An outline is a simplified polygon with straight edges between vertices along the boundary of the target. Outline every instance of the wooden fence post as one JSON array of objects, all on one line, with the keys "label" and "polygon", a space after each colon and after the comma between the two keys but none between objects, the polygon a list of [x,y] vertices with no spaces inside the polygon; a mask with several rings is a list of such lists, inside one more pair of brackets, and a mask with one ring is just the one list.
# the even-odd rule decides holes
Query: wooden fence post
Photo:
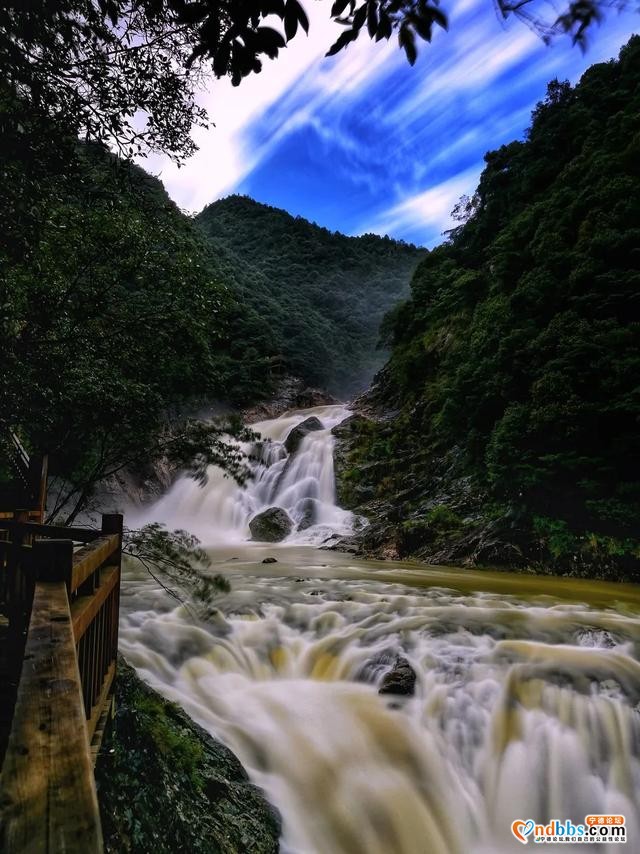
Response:
[{"label": "wooden fence post", "polygon": [[30,493],[35,504],[33,508],[39,512],[39,522],[43,522],[46,509],[47,497],[48,459],[47,455],[32,457],[29,462],[29,485]]},{"label": "wooden fence post", "polygon": [[114,553],[118,565],[120,565],[121,559],[123,524],[123,514],[103,514],[101,530],[104,535],[118,534],[120,543],[117,555]]}]

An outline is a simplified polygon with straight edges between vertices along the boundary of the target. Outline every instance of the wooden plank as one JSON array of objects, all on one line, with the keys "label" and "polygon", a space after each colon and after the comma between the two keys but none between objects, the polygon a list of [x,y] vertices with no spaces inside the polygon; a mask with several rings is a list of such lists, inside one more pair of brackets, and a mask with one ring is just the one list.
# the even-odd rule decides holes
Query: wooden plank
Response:
[{"label": "wooden plank", "polygon": [[103,681],[99,696],[91,711],[91,715],[86,723],[88,739],[88,743],[91,744],[98,724],[103,714],[105,709],[112,700],[111,693],[116,671],[116,662],[114,661],[109,667]]},{"label": "wooden plank", "polygon": [[76,591],[79,586],[114,553],[118,553],[120,548],[120,540],[118,534],[102,535],[90,544],[81,548],[74,554],[71,581],[71,592]]},{"label": "wooden plank", "polygon": [[78,597],[71,605],[71,613],[75,642],[77,644],[91,623],[118,582],[119,568],[110,566],[100,570],[100,585],[95,593]]},{"label": "wooden plank", "polygon": [[94,541],[101,536],[101,531],[86,528],[59,526],[40,524],[30,522],[25,526],[26,532],[36,536],[41,536],[54,539],[70,539],[76,542],[87,543]]},{"label": "wooden plank", "polygon": [[102,712],[95,729],[91,742],[90,749],[93,764],[95,769],[95,767],[105,734],[108,726],[115,716],[115,697],[112,692],[107,698],[105,703],[102,708]]},{"label": "wooden plank", "polygon": [[12,854],[31,854],[37,852],[55,852],[59,854],[98,854],[103,850],[98,805],[91,763],[66,586],[62,581],[36,583],[32,614],[10,739],[0,779],[0,823],[3,833],[0,848]]}]

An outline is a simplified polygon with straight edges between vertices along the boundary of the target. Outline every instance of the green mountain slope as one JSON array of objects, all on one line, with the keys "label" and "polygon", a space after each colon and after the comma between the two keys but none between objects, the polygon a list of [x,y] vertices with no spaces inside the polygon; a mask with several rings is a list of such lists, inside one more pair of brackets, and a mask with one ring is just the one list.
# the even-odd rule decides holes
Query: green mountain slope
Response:
[{"label": "green mountain slope", "polygon": [[[538,560],[564,569],[632,572],[640,557],[640,38],[634,36],[616,61],[591,67],[576,88],[554,81],[536,110],[525,142],[514,142],[486,155],[486,165],[474,198],[462,206],[465,222],[421,263],[413,280],[411,297],[386,322],[394,349],[378,394],[384,405],[402,408],[395,425],[370,428],[351,455],[344,485],[355,503],[373,499],[395,507],[380,514],[389,524],[384,536],[395,540],[399,551],[430,557],[482,560]],[[482,550],[483,542],[506,542],[511,549]]]},{"label": "green mountain slope", "polygon": [[[196,399],[219,399],[241,404],[269,394],[269,361],[276,348],[260,320],[238,301],[235,291],[199,229],[170,200],[160,182],[135,166],[126,164],[97,145],[83,145],[58,133],[45,118],[31,113],[19,99],[0,92],[8,179],[0,188],[0,301],[1,360],[0,383],[0,441],[8,427],[18,431],[28,449],[50,454],[51,496],[69,505],[66,493],[74,487],[78,507],[85,503],[96,482],[126,463],[141,464],[174,449],[182,460],[192,460],[198,453],[225,452],[213,433],[181,423],[169,440],[166,429],[170,411],[184,411]],[[0,452],[0,481],[11,473],[4,471]],[[54,163],[51,151],[65,155]],[[38,149],[41,138],[50,142]]]},{"label": "green mountain slope", "polygon": [[385,313],[408,294],[410,277],[424,251],[400,242],[370,234],[356,239],[332,232],[280,210],[260,204],[247,197],[231,196],[207,206],[197,217],[217,259],[225,259],[237,285],[242,300],[260,316],[265,326],[271,329],[289,370],[301,376],[309,383],[323,385],[335,393],[347,396],[364,388],[384,360],[384,354],[376,348],[379,326]]}]

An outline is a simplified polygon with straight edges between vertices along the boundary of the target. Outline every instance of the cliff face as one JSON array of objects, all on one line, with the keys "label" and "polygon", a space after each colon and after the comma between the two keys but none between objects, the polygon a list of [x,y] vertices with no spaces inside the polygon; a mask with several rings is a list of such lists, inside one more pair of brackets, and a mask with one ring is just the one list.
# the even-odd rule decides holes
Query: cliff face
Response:
[{"label": "cliff face", "polygon": [[375,386],[373,391],[355,401],[356,414],[332,430],[335,437],[334,463],[339,504],[366,518],[367,524],[333,547],[365,557],[388,559],[415,559],[431,565],[517,569],[542,574],[565,575],[623,581],[639,579],[638,558],[631,545],[628,550],[604,547],[600,542],[566,535],[566,529],[536,529],[523,505],[496,500],[474,471],[469,471],[465,454],[457,445],[443,453],[420,453],[409,443],[403,450],[396,439],[403,429],[403,411],[385,408]]},{"label": "cliff face", "polygon": [[266,800],[261,790],[252,784],[236,756],[197,725],[177,706],[165,700],[144,684],[121,658],[118,665],[116,696],[117,710],[112,733],[105,741],[96,769],[96,775],[105,847],[107,854],[141,853],[170,854],[181,851],[191,854],[275,854],[279,851],[280,819],[278,813]]}]

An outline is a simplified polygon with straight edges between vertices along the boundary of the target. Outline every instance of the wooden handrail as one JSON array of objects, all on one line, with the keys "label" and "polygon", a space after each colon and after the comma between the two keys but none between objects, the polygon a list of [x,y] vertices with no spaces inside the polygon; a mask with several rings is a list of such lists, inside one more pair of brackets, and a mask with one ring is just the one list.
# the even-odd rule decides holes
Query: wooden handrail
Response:
[{"label": "wooden handrail", "polygon": [[70,539],[76,542],[86,543],[94,540],[101,536],[101,531],[87,528],[59,526],[30,522],[17,522],[12,514],[10,519],[8,515],[6,519],[0,517],[0,530],[6,530],[11,533],[19,524],[23,533],[47,538],[62,539]]},{"label": "wooden handrail", "polygon": [[102,536],[77,551],[73,556],[70,583],[70,592],[75,592],[85,580],[104,564],[110,557],[118,552],[120,542],[118,535],[113,535]]},{"label": "wooden handrail", "polygon": [[0,439],[0,446],[4,446],[6,457],[15,473],[14,482],[8,486],[9,494],[3,494],[2,501],[4,506],[0,507],[0,518],[7,518],[7,502],[14,507],[18,504],[29,508],[28,512],[39,522],[43,521],[47,500],[48,466],[48,455],[37,455],[30,456],[15,431],[8,429]]},{"label": "wooden handrail", "polygon": [[8,430],[9,440],[9,446],[13,448],[13,451],[20,464],[23,466],[25,475],[27,474],[29,466],[29,456],[17,434],[12,430]]},{"label": "wooden handrail", "polygon": [[100,585],[94,594],[79,596],[72,602],[71,611],[74,637],[76,644],[80,641],[88,627],[102,607],[107,598],[119,582],[119,575],[118,566],[105,567],[101,572]]},{"label": "wooden handrail", "polygon": [[[13,522],[14,518],[14,511],[0,511],[0,529],[3,529],[7,527],[7,523]],[[29,518],[33,518],[39,521],[41,520],[42,514],[41,510],[39,509],[31,509],[27,511]]]},{"label": "wooden handrail", "polygon": [[4,841],[6,852],[102,852],[102,842],[97,799],[90,757],[77,661],[65,582],[37,582],[35,588],[32,614],[10,740],[0,780]]}]

